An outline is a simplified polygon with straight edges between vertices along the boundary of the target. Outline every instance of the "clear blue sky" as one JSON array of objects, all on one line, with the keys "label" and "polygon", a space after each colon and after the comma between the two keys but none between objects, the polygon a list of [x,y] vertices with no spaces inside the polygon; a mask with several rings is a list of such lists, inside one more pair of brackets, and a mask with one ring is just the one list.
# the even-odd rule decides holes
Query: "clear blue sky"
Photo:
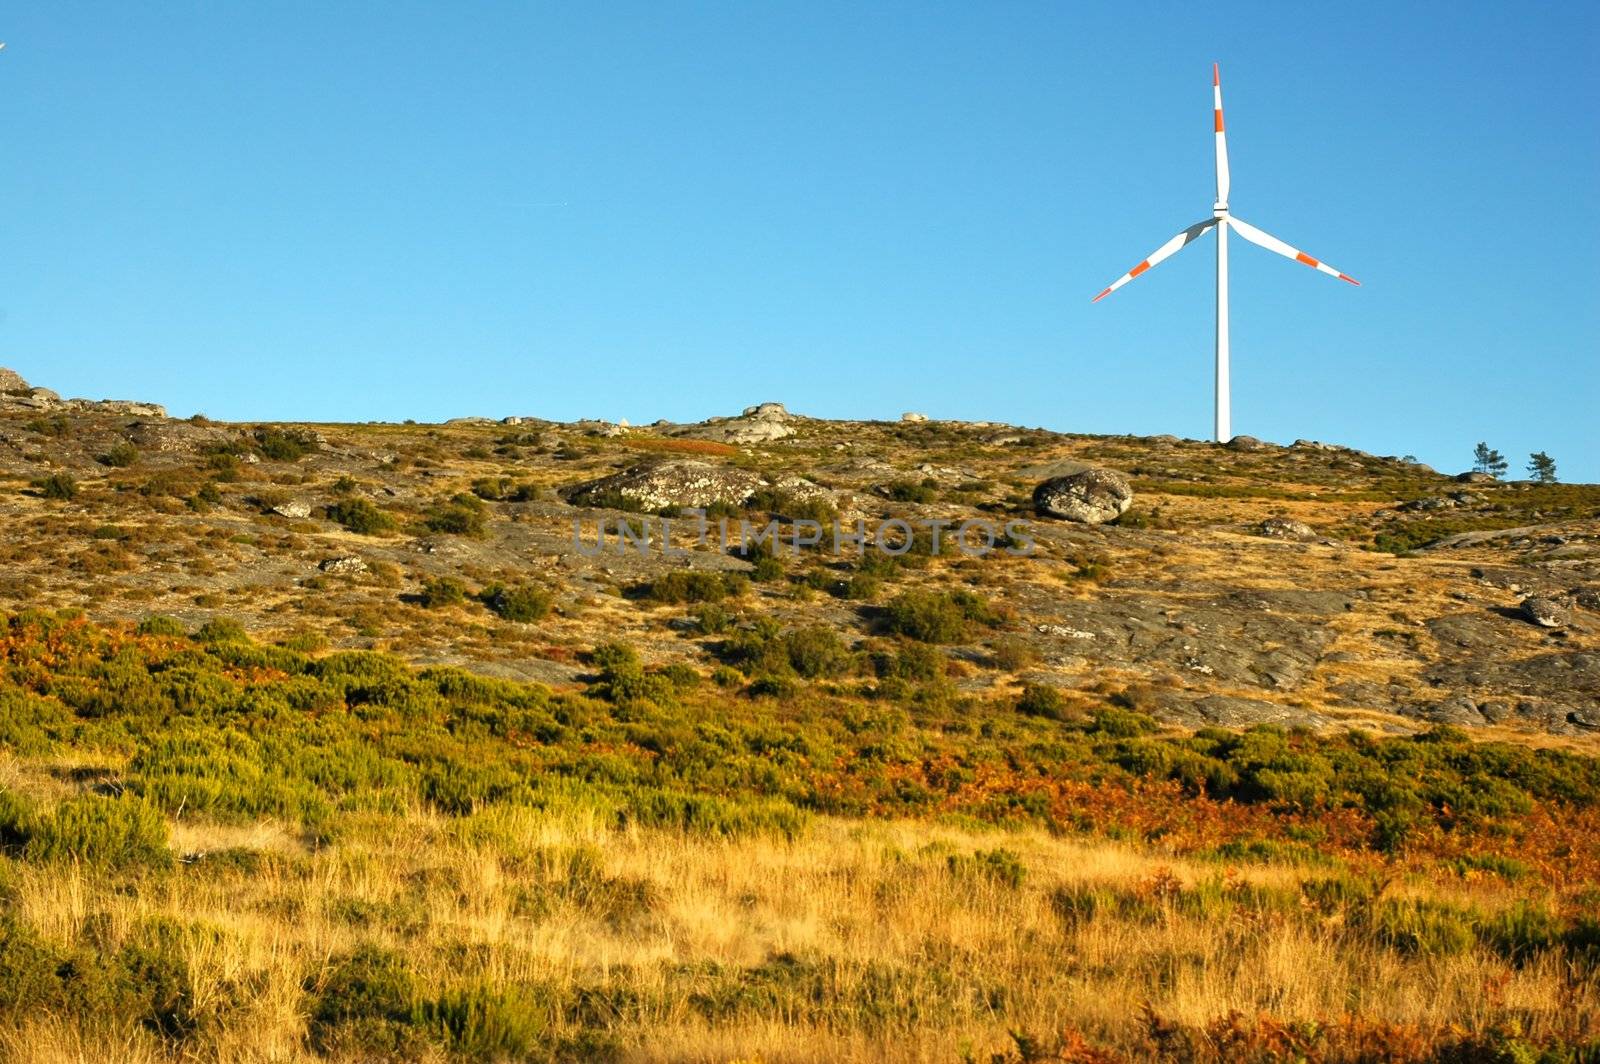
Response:
[{"label": "clear blue sky", "polygon": [[1567,479],[1600,480],[1600,4],[1136,5],[1072,3],[869,4],[173,3],[8,4],[0,16],[0,362],[67,394],[150,399],[228,419],[435,419],[468,414],[690,420],[774,398],[817,416],[894,418],[906,410],[1098,433],[1210,433],[1213,252],[1209,237],[1096,306],[1089,298],[1173,233],[1208,214],[1213,200],[1210,65],[1222,62],[1236,213],[1364,281],[1358,289],[1233,240],[1234,430],[1271,439],[1323,438],[1460,470],[1481,438],[1523,465],[1530,450],[1547,449]]}]

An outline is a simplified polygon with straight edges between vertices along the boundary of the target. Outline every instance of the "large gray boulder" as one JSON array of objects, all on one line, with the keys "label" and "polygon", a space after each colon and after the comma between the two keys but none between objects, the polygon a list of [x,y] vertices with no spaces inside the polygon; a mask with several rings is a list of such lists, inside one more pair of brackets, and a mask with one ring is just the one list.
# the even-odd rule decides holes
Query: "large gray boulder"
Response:
[{"label": "large gray boulder", "polygon": [[1134,497],[1130,484],[1121,473],[1106,468],[1091,468],[1083,471],[1051,478],[1038,485],[1033,494],[1034,506],[1039,513],[1082,523],[1097,524],[1116,519],[1128,510]]},{"label": "large gray boulder", "polygon": [[578,486],[565,493],[569,501],[579,505],[616,505],[620,501],[627,508],[651,511],[672,507],[705,507],[718,502],[741,506],[768,482],[753,471],[689,460],[640,465]]},{"label": "large gray boulder", "polygon": [[1317,532],[1308,525],[1298,520],[1280,516],[1273,516],[1263,521],[1259,528],[1259,533],[1265,537],[1295,541],[1309,541],[1317,538]]},{"label": "large gray boulder", "polygon": [[1540,596],[1531,596],[1523,600],[1520,607],[1522,615],[1528,620],[1541,627],[1550,628],[1561,628],[1568,624],[1570,619],[1566,610],[1555,600]]}]

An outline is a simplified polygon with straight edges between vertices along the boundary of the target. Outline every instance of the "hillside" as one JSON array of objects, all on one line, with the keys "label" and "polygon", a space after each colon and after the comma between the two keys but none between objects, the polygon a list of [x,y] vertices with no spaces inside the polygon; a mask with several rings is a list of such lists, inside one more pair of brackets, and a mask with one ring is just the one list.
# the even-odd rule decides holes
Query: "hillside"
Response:
[{"label": "hillside", "polygon": [[[771,404],[693,425],[467,419],[449,424],[235,424],[169,419],[147,404],[68,402],[13,379],[0,408],[0,1061],[689,1061],[1460,1062],[1600,1060],[1600,486],[1472,482],[1333,445],[1077,436],[995,424],[812,420]],[[833,549],[833,522],[873,542]],[[779,536],[741,550],[740,522]]]},{"label": "hillside", "polygon": [[[5,564],[0,607],[82,608],[98,620],[166,613],[192,625],[225,615],[264,639],[310,634],[332,647],[392,649],[418,664],[459,664],[488,675],[573,686],[585,672],[577,657],[599,641],[624,640],[652,663],[715,668],[730,629],[762,619],[830,628],[852,650],[885,632],[884,605],[908,591],[969,591],[982,599],[990,617],[942,638],[958,690],[973,697],[1002,698],[1033,682],[1092,699],[1125,690],[1147,711],[1178,724],[1363,723],[1390,730],[1438,722],[1585,738],[1600,725],[1600,486],[1460,483],[1419,466],[1317,443],[1216,445],[1174,439],[1081,437],[988,424],[827,422],[782,413],[638,429],[520,419],[431,425],[237,425],[131,416],[113,410],[0,408]],[[711,505],[733,528],[787,515],[865,523],[868,535],[896,517],[914,525],[924,541],[899,560],[873,549],[788,548],[761,571],[679,519],[674,542],[687,553],[594,551],[601,522],[631,521],[659,537],[660,518],[685,499]],[[1030,496],[1036,483],[1081,465],[1109,466],[1129,477],[1136,499],[1116,524],[1083,525],[1036,515]],[[574,489],[629,468],[680,460],[739,474],[725,484],[679,486],[641,500],[602,490],[568,502]],[[1038,552],[970,557],[949,541],[960,521],[1023,522]],[[474,597],[495,585],[536,590],[538,623],[508,623]],[[677,573],[755,575],[724,590],[674,586]],[[1532,624],[1520,607],[1531,596],[1558,604],[1559,627]],[[929,556],[928,521],[948,521],[939,557]],[[46,498],[50,476],[75,482],[71,499]],[[703,596],[718,597],[711,626],[698,620]],[[801,498],[781,489],[784,478],[800,478]]]}]

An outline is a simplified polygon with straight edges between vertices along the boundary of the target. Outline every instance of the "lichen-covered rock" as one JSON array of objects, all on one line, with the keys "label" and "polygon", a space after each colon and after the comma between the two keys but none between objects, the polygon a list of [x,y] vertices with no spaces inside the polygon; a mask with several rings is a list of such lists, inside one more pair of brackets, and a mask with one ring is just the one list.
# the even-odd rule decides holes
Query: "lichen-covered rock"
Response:
[{"label": "lichen-covered rock", "polygon": [[1270,446],[1259,439],[1248,435],[1239,435],[1231,438],[1226,444],[1229,449],[1242,452],[1249,452],[1266,450]]},{"label": "lichen-covered rock", "polygon": [[770,442],[786,438],[795,434],[794,428],[784,422],[768,420],[755,420],[747,422],[730,422],[725,425],[721,435],[723,442],[739,444]]},{"label": "lichen-covered rock", "polygon": [[1050,479],[1038,485],[1033,494],[1035,509],[1042,514],[1090,524],[1097,524],[1116,519],[1128,510],[1134,497],[1130,484],[1121,473],[1109,469],[1093,468]]},{"label": "lichen-covered rock", "polygon": [[337,575],[355,575],[364,573],[368,571],[367,563],[361,558],[353,555],[325,559],[318,565],[321,572]]},{"label": "lichen-covered rock", "polygon": [[21,393],[29,390],[29,384],[21,375],[7,368],[0,367],[0,394],[9,393]]},{"label": "lichen-covered rock", "polygon": [[743,469],[685,460],[642,465],[580,485],[564,493],[570,502],[581,505],[605,505],[650,511],[673,507],[703,507],[718,503],[742,505],[768,483],[759,474]]},{"label": "lichen-covered rock", "polygon": [[285,502],[274,505],[270,508],[272,513],[290,519],[301,519],[308,518],[311,513],[311,507],[308,503],[298,500],[290,500]]},{"label": "lichen-covered rock", "polygon": [[902,414],[901,421],[907,423],[921,423],[929,421],[927,414],[917,412],[907,412]]},{"label": "lichen-covered rock", "polygon": [[1297,541],[1306,541],[1316,539],[1318,534],[1308,525],[1297,520],[1283,517],[1270,517],[1263,521],[1259,528],[1259,533],[1265,537]]},{"label": "lichen-covered rock", "polygon": [[1570,622],[1567,611],[1555,600],[1539,596],[1530,596],[1522,601],[1520,608],[1523,616],[1534,624],[1547,628],[1562,628]]}]

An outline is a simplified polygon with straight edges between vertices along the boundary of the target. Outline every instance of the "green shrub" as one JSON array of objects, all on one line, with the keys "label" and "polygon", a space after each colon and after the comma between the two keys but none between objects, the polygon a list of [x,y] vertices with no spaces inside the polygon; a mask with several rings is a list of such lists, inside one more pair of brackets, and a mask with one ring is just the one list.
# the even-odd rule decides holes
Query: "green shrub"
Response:
[{"label": "green shrub", "polygon": [[857,572],[837,585],[836,592],[841,598],[853,601],[870,601],[877,598],[881,590],[882,582],[879,578],[870,574]]},{"label": "green shrub", "polygon": [[489,609],[504,620],[523,623],[532,623],[545,617],[549,612],[553,603],[553,595],[549,590],[529,585],[524,585],[508,588],[493,584],[480,593],[479,598]]},{"label": "green shrub", "polygon": [[704,635],[719,634],[729,629],[734,621],[734,614],[716,603],[706,603],[691,615],[695,631]]},{"label": "green shrub", "polygon": [[425,580],[415,599],[418,604],[427,609],[443,608],[463,603],[467,597],[467,586],[458,580],[448,576]]},{"label": "green shrub", "polygon": [[1480,937],[1489,948],[1516,964],[1524,964],[1535,955],[1556,947],[1562,942],[1565,931],[1562,921],[1542,905],[1527,899],[1519,899],[1515,904],[1481,923],[1478,929]]},{"label": "green shrub", "polygon": [[1114,705],[1097,708],[1090,713],[1090,731],[1097,735],[1114,738],[1131,738],[1159,730],[1159,724],[1148,715]]},{"label": "green shrub", "polygon": [[116,988],[126,1000],[123,1008],[137,1017],[141,1024],[169,1040],[179,1040],[190,1034],[200,1022],[187,955],[188,940],[195,932],[174,921],[156,918],[142,924],[116,954],[114,965]]},{"label": "green shrub", "polygon": [[890,652],[878,652],[873,657],[874,672],[880,677],[925,682],[940,680],[945,676],[949,660],[944,653],[931,646],[912,643],[897,646]]},{"label": "green shrub", "polygon": [[133,797],[113,798],[90,794],[68,799],[48,812],[37,814],[21,829],[28,835],[23,854],[32,861],[73,860],[111,868],[144,866],[165,867],[170,861],[167,823],[154,806]]},{"label": "green shrub", "polygon": [[125,441],[120,441],[98,457],[100,463],[109,467],[118,468],[125,468],[130,467],[137,463],[140,457],[140,453],[134,445]]},{"label": "green shrub", "polygon": [[324,976],[307,980],[306,989],[313,997],[307,1026],[313,1047],[324,1054],[377,1055],[385,1058],[410,1055],[421,1040],[421,1033],[412,1029],[417,998],[415,982],[401,955],[373,945],[364,945],[351,952],[334,958]]},{"label": "green shrub", "polygon": [[65,416],[57,414],[47,418],[40,418],[29,421],[25,427],[34,432],[44,436],[56,438],[63,438],[71,434],[71,424]]},{"label": "green shrub", "polygon": [[492,1061],[533,1059],[533,1054],[544,1047],[545,1010],[539,1002],[513,989],[494,989],[479,983],[447,991],[436,998],[419,1003],[412,1010],[411,1021],[418,1029],[463,1059]]},{"label": "green shrub", "polygon": [[464,536],[471,538],[481,538],[486,535],[488,512],[482,501],[474,495],[463,493],[454,496],[446,503],[434,506],[423,517],[423,526],[430,532]]},{"label": "green shrub", "polygon": [[254,449],[263,457],[273,461],[294,462],[307,454],[313,453],[321,447],[316,437],[312,433],[269,427],[255,429],[252,438]]},{"label": "green shrub", "polygon": [[500,477],[498,478],[478,478],[473,481],[470,488],[472,494],[481,499],[488,501],[499,501],[505,498],[511,491],[513,487],[513,482],[510,478]]},{"label": "green shrub", "polygon": [[1049,685],[1029,683],[1025,686],[1016,704],[1016,711],[1026,716],[1037,717],[1053,720],[1064,720],[1069,718],[1068,703],[1059,690]]},{"label": "green shrub", "polygon": [[179,638],[187,635],[187,630],[181,621],[173,617],[162,615],[150,615],[141,620],[136,629],[139,635]]},{"label": "green shrub", "polygon": [[766,512],[789,521],[810,520],[826,526],[839,516],[837,509],[823,496],[802,496],[772,488],[756,491],[744,505],[747,510]]},{"label": "green shrub", "polygon": [[205,622],[195,631],[195,637],[199,642],[212,644],[249,642],[250,638],[247,631],[240,622],[232,618],[218,617]]},{"label": "green shrub", "polygon": [[327,507],[327,517],[352,532],[363,535],[383,535],[394,531],[398,527],[395,519],[365,499],[354,498],[341,500]]},{"label": "green shrub", "polygon": [[788,676],[772,674],[763,674],[755,677],[747,687],[746,693],[752,697],[762,698],[789,699],[797,692],[797,686],[794,680]]},{"label": "green shrub", "polygon": [[930,477],[920,481],[897,481],[887,486],[886,491],[887,496],[894,501],[914,503],[931,503],[937,498],[938,482]]},{"label": "green shrub", "polygon": [[513,766],[502,762],[443,761],[424,769],[420,789],[423,797],[442,812],[451,815],[468,815],[484,806],[527,797],[529,793],[525,780]]},{"label": "green shrub", "polygon": [[988,607],[979,596],[966,591],[944,592],[913,590],[903,593],[890,602],[886,609],[887,627],[891,632],[924,642],[937,643],[956,643],[966,634],[969,622],[989,620]]},{"label": "green shrub", "polygon": [[1020,887],[1026,877],[1026,869],[1016,852],[1001,848],[988,851],[979,850],[970,855],[951,854],[947,858],[947,867],[952,876],[959,879],[975,880],[991,883],[1014,890]]},{"label": "green shrub", "polygon": [[622,707],[656,706],[669,707],[676,704],[677,688],[670,677],[659,673],[646,673],[636,653],[624,644],[610,643],[595,647],[590,659],[600,670],[599,680],[591,689],[594,695]]},{"label": "green shrub", "polygon": [[849,665],[850,652],[835,631],[830,627],[818,625],[805,627],[786,633],[783,637],[784,648],[791,666],[798,674],[809,679],[840,674]]},{"label": "green shrub", "polygon": [[31,486],[46,499],[60,501],[70,501],[78,495],[79,490],[76,480],[70,474],[58,473],[31,481]]},{"label": "green shrub", "polygon": [[780,559],[771,554],[764,554],[755,560],[750,576],[753,581],[763,583],[769,583],[782,579],[786,571],[786,567]]},{"label": "green shrub", "polygon": [[1435,956],[1450,956],[1470,950],[1476,943],[1476,915],[1448,904],[1419,899],[1379,899],[1366,914],[1367,927],[1378,942],[1401,953]]},{"label": "green shrub", "polygon": [[643,589],[645,596],[660,603],[715,603],[740,594],[743,586],[735,574],[688,570],[675,570],[655,579]]}]

